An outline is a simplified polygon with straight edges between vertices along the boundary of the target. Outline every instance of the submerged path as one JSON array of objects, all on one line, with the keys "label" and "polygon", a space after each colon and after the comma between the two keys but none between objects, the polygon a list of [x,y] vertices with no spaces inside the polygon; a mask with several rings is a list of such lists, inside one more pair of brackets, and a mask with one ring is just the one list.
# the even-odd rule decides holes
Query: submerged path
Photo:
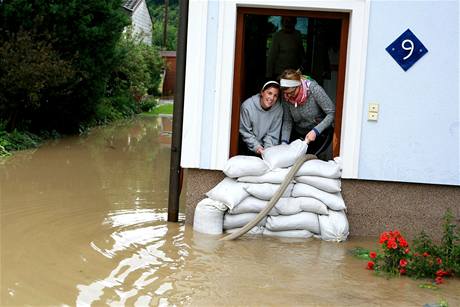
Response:
[{"label": "submerged path", "polygon": [[158,117],[140,117],[135,119],[92,130],[88,135],[49,142],[37,150],[24,151],[0,162],[0,265],[0,306],[78,305],[144,306],[171,305],[216,306],[220,305],[269,306],[367,306],[371,305],[418,306],[446,299],[451,306],[460,306],[460,280],[449,280],[436,291],[417,287],[422,282],[404,278],[387,279],[376,277],[364,268],[366,263],[349,255],[348,250],[355,246],[375,248],[375,239],[353,238],[348,242],[340,244],[311,240],[264,238],[246,236],[235,242],[223,242],[212,236],[201,235],[182,223],[166,223],[170,148],[169,122]]}]

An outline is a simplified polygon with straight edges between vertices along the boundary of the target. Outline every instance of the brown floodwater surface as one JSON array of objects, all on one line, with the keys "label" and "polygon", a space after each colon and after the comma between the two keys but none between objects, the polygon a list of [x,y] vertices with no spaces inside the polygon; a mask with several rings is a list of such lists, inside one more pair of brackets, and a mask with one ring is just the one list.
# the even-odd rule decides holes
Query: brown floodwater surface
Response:
[{"label": "brown floodwater surface", "polygon": [[450,278],[436,290],[419,288],[420,284],[428,281],[403,278],[384,279],[365,269],[366,262],[350,255],[349,250],[357,246],[376,248],[375,238],[352,238],[346,243],[334,243],[311,240],[284,239],[246,236],[236,241],[218,241],[219,236],[211,236],[195,233],[189,225],[185,225],[181,213],[179,223],[167,223],[167,204],[169,177],[170,140],[167,119],[152,117],[139,117],[132,120],[94,129],[88,135],[52,141],[35,150],[19,152],[12,157],[0,161],[1,259],[0,306],[51,305],[170,306],[174,305],[211,306],[368,306],[372,305],[417,306],[447,300],[450,306],[460,306],[460,280]]}]

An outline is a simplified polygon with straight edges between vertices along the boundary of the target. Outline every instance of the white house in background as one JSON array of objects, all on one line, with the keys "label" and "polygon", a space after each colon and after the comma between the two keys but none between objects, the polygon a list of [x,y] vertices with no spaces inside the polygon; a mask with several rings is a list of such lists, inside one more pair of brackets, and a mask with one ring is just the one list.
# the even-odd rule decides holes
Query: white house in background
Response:
[{"label": "white house in background", "polygon": [[134,35],[139,36],[144,43],[151,45],[152,43],[152,24],[151,17],[148,10],[147,5],[145,0],[128,0],[123,3],[123,8],[128,11],[131,17],[133,32]]},{"label": "white house in background", "polygon": [[[340,1],[298,0],[190,0],[189,7],[181,164],[187,179],[187,220],[191,223],[194,206],[222,177],[221,171],[229,157],[238,153],[239,105],[263,84],[264,65],[271,35],[275,32],[281,16],[296,16],[299,28],[304,34],[309,63],[305,72],[319,79],[331,72],[336,76],[333,94],[337,107],[333,148],[334,156],[341,156],[343,163],[342,192],[347,205],[352,235],[375,235],[386,228],[398,228],[413,235],[423,230],[440,232],[441,218],[447,208],[451,208],[456,216],[460,218],[460,181],[459,18],[459,0],[414,1],[344,0]],[[322,63],[318,56],[330,53],[324,46],[334,47],[338,52],[334,58],[334,65],[325,70],[317,65]],[[400,61],[414,61],[413,67],[401,66],[390,53],[398,52]]]}]

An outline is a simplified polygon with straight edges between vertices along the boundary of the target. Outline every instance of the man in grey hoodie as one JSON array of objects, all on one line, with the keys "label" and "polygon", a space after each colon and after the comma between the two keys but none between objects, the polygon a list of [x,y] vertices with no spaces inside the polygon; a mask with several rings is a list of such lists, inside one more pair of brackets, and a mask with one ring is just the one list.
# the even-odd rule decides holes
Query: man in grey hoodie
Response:
[{"label": "man in grey hoodie", "polygon": [[278,100],[280,89],[278,82],[274,81],[268,81],[262,88],[261,92],[249,98],[243,102],[240,112],[240,126],[239,131],[244,142],[250,152],[255,154],[262,155],[264,149],[276,145],[280,144],[280,136],[283,114],[283,109]]}]

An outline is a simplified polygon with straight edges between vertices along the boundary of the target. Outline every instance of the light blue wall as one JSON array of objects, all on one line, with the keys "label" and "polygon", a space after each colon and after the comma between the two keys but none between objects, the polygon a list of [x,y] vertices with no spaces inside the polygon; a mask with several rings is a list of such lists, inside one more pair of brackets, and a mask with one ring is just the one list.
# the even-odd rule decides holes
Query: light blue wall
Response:
[{"label": "light blue wall", "polygon": [[[460,147],[459,124],[460,118],[459,81],[459,0],[452,1],[371,1],[368,49],[365,82],[364,104],[359,165],[359,179],[409,182],[460,185]],[[405,73],[384,49],[408,28],[415,34],[429,52]],[[376,102],[381,105],[378,122],[367,121],[367,109],[370,102]]]}]

